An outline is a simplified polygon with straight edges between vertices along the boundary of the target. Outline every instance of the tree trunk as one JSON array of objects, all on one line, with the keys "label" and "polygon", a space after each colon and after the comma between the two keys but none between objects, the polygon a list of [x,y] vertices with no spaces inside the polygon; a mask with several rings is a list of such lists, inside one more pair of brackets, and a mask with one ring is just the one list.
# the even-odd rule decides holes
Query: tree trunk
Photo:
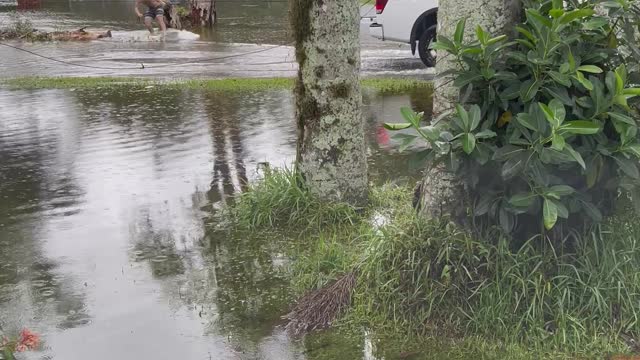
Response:
[{"label": "tree trunk", "polygon": [[312,193],[327,201],[344,201],[359,206],[366,203],[368,182],[363,118],[361,111],[362,103],[359,79],[360,61],[359,34],[359,11],[358,0],[290,0],[290,18],[296,42],[296,55],[299,66],[298,78],[296,86],[296,115],[298,134],[296,167],[301,173]]},{"label": "tree trunk", "polygon": [[[452,39],[459,20],[466,18],[466,39],[470,38],[478,25],[495,36],[503,34],[511,35],[514,31],[514,26],[520,21],[522,6],[519,0],[481,0],[477,1],[459,0],[440,0],[438,15],[438,36],[442,36]],[[416,188],[414,203],[415,207],[428,217],[437,217],[448,215],[458,218],[465,216],[465,202],[467,198],[463,182],[451,174],[442,166],[428,168],[422,181]],[[459,99],[459,89],[453,86],[453,79],[449,76],[436,76],[434,96],[434,118],[452,108]],[[436,65],[436,74],[442,74],[449,70],[454,69],[457,65],[451,55],[438,54],[439,58]]]}]

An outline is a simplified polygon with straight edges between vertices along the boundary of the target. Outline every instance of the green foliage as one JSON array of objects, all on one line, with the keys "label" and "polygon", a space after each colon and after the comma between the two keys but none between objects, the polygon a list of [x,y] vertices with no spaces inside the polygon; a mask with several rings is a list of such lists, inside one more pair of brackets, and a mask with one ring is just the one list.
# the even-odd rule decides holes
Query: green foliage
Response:
[{"label": "green foliage", "polygon": [[263,179],[256,184],[250,186],[248,190],[237,197],[234,206],[229,208],[230,214],[229,218],[234,222],[237,228],[250,230],[277,226],[298,227],[307,228],[311,226],[321,226],[329,224],[345,224],[352,223],[356,217],[356,210],[347,204],[339,203],[328,203],[321,201],[307,190],[300,175],[292,170],[273,171],[266,167]]},{"label": "green foliage", "polygon": [[[464,96],[454,110],[446,114],[447,121],[435,121],[429,126],[422,126],[420,114],[403,111],[406,124],[395,124],[388,129],[414,128],[418,135],[402,135],[406,146],[416,139],[429,143],[426,160],[445,162],[449,169],[467,181],[475,202],[473,217],[488,217],[491,223],[498,223],[509,233],[520,231],[529,234],[552,229],[561,221],[573,225],[584,225],[587,220],[599,222],[604,214],[598,209],[606,209],[620,188],[631,191],[640,183],[640,147],[636,98],[639,94],[639,53],[637,42],[640,9],[628,0],[593,1],[525,1],[526,21],[516,27],[517,33],[511,41],[504,35],[494,37],[478,26],[474,42],[464,43],[465,21],[459,21],[453,40],[441,36],[432,47],[453,57],[459,68],[448,74]],[[600,6],[608,10],[608,16],[596,15],[595,9]]]}]

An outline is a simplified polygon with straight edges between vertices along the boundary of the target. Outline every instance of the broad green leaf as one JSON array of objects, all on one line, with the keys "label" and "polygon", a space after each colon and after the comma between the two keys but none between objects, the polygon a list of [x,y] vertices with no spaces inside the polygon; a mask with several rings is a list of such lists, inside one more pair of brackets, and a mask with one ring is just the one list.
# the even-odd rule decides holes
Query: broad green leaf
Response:
[{"label": "broad green leaf", "polygon": [[577,80],[583,87],[590,91],[593,90],[593,84],[589,80],[585,78],[583,73],[578,71],[574,77],[573,78]]},{"label": "broad green leaf", "polygon": [[464,33],[466,25],[466,18],[464,18],[457,22],[454,38],[454,41],[458,44],[462,44],[464,39]]},{"label": "broad green leaf", "polygon": [[469,130],[472,131],[476,129],[479,125],[481,120],[481,110],[479,106],[474,104],[470,108],[469,112],[470,126]]},{"label": "broad green leaf", "polygon": [[527,102],[531,101],[537,94],[539,90],[541,85],[541,81],[535,81],[531,79],[524,82],[521,86],[520,91],[520,95],[522,99],[522,101]]},{"label": "broad green leaf", "polygon": [[418,128],[418,132],[424,137],[431,141],[436,141],[439,137],[440,134],[439,129],[433,126],[426,126]]},{"label": "broad green leaf", "polygon": [[470,121],[468,112],[464,109],[464,107],[459,104],[455,105],[457,113],[457,114],[460,119],[462,122],[464,130],[469,131],[470,129]]},{"label": "broad green leaf", "polygon": [[481,26],[478,25],[476,28],[476,34],[479,42],[484,46],[486,46],[489,40],[488,35]]},{"label": "broad green leaf", "polygon": [[607,8],[621,8],[622,6],[620,2],[611,0],[613,1],[604,1],[600,3],[603,6]]},{"label": "broad green leaf", "polygon": [[551,230],[555,225],[557,221],[558,215],[558,211],[556,205],[549,199],[545,199],[543,206],[543,217],[544,225],[547,230]]},{"label": "broad green leaf", "polygon": [[634,145],[629,145],[624,148],[624,151],[633,155],[637,157],[638,158],[640,158],[640,144],[632,144]]},{"label": "broad green leaf", "polygon": [[412,124],[408,123],[384,123],[384,127],[385,129],[394,131],[406,129],[412,127]]},{"label": "broad green leaf", "polygon": [[525,157],[521,156],[516,156],[511,158],[505,162],[502,168],[502,177],[506,180],[510,179],[517,175],[524,168],[525,164]]},{"label": "broad green leaf", "polygon": [[511,100],[515,99],[519,96],[520,92],[520,89],[521,85],[517,82],[504,89],[500,94],[500,98],[503,100]]},{"label": "broad green leaf", "polygon": [[481,195],[479,200],[477,204],[473,210],[474,210],[474,215],[476,216],[480,216],[484,215],[489,212],[491,206],[495,199],[493,195],[492,194],[488,194],[484,193],[486,194]]},{"label": "broad green leaf", "polygon": [[548,106],[542,103],[538,103],[539,107],[543,112],[547,120],[554,128],[558,128],[564,120],[566,116],[566,110],[563,104],[557,99],[552,99]]},{"label": "broad green leaf", "polygon": [[569,76],[558,72],[553,71],[549,71],[548,73],[554,81],[566,87],[572,86],[571,85],[571,81]]},{"label": "broad green leaf", "polygon": [[626,88],[628,89],[624,89],[622,93],[625,95],[634,97],[636,96],[640,96],[640,88]]},{"label": "broad green leaf", "polygon": [[516,207],[523,208],[527,208],[532,205],[535,200],[537,195],[532,193],[520,193],[513,196],[509,199],[509,203],[514,206]]},{"label": "broad green leaf", "polygon": [[485,130],[479,132],[475,134],[476,139],[484,139],[493,138],[497,136],[497,134],[493,131],[489,129],[485,129]]},{"label": "broad green leaf", "polygon": [[607,114],[613,119],[630,125],[635,126],[637,125],[636,121],[632,118],[626,115],[620,113],[612,112],[608,112]]},{"label": "broad green leaf", "polygon": [[583,169],[586,169],[586,165],[584,160],[580,153],[576,151],[568,144],[566,144],[564,150],[565,151],[577,162],[578,162]]},{"label": "broad green leaf", "polygon": [[581,71],[590,73],[594,73],[598,74],[603,72],[603,71],[600,67],[593,65],[583,65],[577,68],[578,71]]},{"label": "broad green leaf", "polygon": [[570,11],[568,12],[560,18],[560,23],[563,24],[567,24],[575,20],[592,16],[595,12],[591,9],[578,9],[576,10]]},{"label": "broad green leaf", "polygon": [[600,29],[609,24],[609,19],[604,17],[593,17],[593,18],[582,24],[583,29],[588,30],[595,30]]},{"label": "broad green leaf", "polygon": [[586,177],[587,187],[589,188],[593,188],[599,179],[601,170],[603,165],[603,161],[601,155],[595,155],[590,161],[589,167],[587,168],[585,173]]},{"label": "broad green leaf", "polygon": [[565,14],[565,11],[562,9],[553,9],[549,11],[549,15],[554,19],[559,18]]},{"label": "broad green leaf", "polygon": [[565,131],[569,133],[575,134],[592,135],[598,133],[600,130],[600,126],[596,123],[590,121],[578,120],[576,121],[570,121],[561,126],[559,129]]},{"label": "broad green leaf", "polygon": [[623,107],[628,109],[629,107],[626,95],[616,95],[613,100],[615,104],[617,104]]},{"label": "broad green leaf", "polygon": [[581,203],[582,207],[585,211],[585,212],[590,218],[596,222],[601,222],[603,218],[602,214],[598,208],[593,204],[591,202],[583,201]]},{"label": "broad green leaf", "polygon": [[558,151],[562,151],[564,148],[566,143],[564,137],[561,135],[557,133],[553,135],[552,142],[552,148],[558,150]]},{"label": "broad green leaf", "polygon": [[547,191],[547,193],[552,193],[557,195],[560,197],[569,195],[573,194],[576,190],[572,187],[567,185],[557,185],[550,187]]},{"label": "broad green leaf", "polygon": [[566,219],[569,217],[569,212],[565,205],[561,203],[562,202],[556,200],[552,200],[557,209],[558,217]]},{"label": "broad green leaf", "polygon": [[616,81],[616,76],[615,72],[611,71],[609,71],[606,76],[605,80],[606,86],[608,90],[611,94],[617,94]]},{"label": "broad green leaf", "polygon": [[572,100],[566,88],[565,87],[557,86],[553,86],[544,89],[550,96],[559,100],[565,105],[569,106],[573,106],[574,105]]},{"label": "broad green leaf", "polygon": [[550,19],[546,17],[541,14],[536,10],[530,8],[526,10],[526,15],[528,19],[545,27],[550,28],[552,27],[552,23]]},{"label": "broad green leaf", "polygon": [[457,52],[455,45],[449,40],[443,37],[439,36],[437,42],[431,43],[430,45],[430,49],[435,50],[443,50],[456,56]]},{"label": "broad green leaf", "polygon": [[402,115],[405,120],[417,128],[419,125],[420,118],[411,108],[407,107],[402,107],[400,110]]},{"label": "broad green leaf", "polygon": [[[568,58],[569,70],[572,72],[576,71],[576,62],[572,52],[571,49],[568,49]],[[562,68],[561,71],[562,73]]]},{"label": "broad green leaf", "polygon": [[490,38],[487,42],[487,46],[493,45],[499,42],[501,42],[507,39],[508,37],[505,35],[501,35],[493,38]]},{"label": "broad green leaf", "polygon": [[525,127],[533,131],[539,131],[539,130],[536,125],[535,121],[530,114],[526,113],[519,113],[516,118],[518,122],[519,123]]},{"label": "broad green leaf", "polygon": [[615,70],[616,78],[616,93],[618,94],[622,94],[627,80],[627,72],[626,67],[623,63]]},{"label": "broad green leaf", "polygon": [[516,30],[521,34],[527,38],[530,42],[535,43],[537,42],[537,39],[533,36],[529,30],[520,25],[518,25],[517,27],[516,25]]},{"label": "broad green leaf", "polygon": [[476,144],[476,140],[475,136],[471,133],[465,133],[462,137],[461,141],[462,139],[463,150],[466,154],[470,154],[474,151]]},{"label": "broad green leaf", "polygon": [[552,9],[563,9],[563,0],[552,0]]},{"label": "broad green leaf", "polygon": [[454,86],[461,88],[467,85],[476,81],[481,80],[483,79],[483,75],[479,73],[471,71],[463,73],[454,80]]},{"label": "broad green leaf", "polygon": [[616,156],[615,159],[621,171],[628,176],[634,179],[640,179],[640,172],[637,166],[637,160],[626,159],[626,158],[620,156]]}]

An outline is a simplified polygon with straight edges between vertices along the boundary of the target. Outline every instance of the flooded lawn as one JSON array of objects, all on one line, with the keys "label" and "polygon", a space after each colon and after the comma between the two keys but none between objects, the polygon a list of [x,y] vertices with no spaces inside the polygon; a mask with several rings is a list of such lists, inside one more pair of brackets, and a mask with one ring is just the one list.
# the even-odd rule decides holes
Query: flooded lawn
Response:
[{"label": "flooded lawn", "polygon": [[[289,291],[287,243],[274,235],[274,239],[254,239],[212,231],[213,214],[248,182],[256,179],[258,165],[266,161],[275,166],[290,164],[295,154],[292,94],[288,90],[253,93],[225,93],[176,89],[119,87],[114,89],[72,90],[0,90],[0,260],[0,324],[7,331],[26,326],[42,333],[46,350],[31,355],[35,358],[66,359],[287,359],[322,358],[322,352],[363,354],[364,342],[316,344],[291,342],[283,333],[280,318],[292,299]],[[370,95],[365,98],[370,171],[374,182],[405,181],[417,173],[407,173],[407,156],[392,151],[387,134],[381,128],[381,123],[398,120],[400,106],[424,107],[425,94],[398,96]]]}]

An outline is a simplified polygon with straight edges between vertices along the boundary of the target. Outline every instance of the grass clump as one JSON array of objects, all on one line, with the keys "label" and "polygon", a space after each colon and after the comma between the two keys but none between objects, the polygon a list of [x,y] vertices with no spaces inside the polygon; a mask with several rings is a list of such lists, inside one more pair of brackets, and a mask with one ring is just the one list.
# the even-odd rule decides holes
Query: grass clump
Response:
[{"label": "grass clump", "polygon": [[[478,239],[446,220],[427,220],[417,217],[411,206],[411,190],[388,185],[372,189],[370,207],[359,213],[338,204],[323,205],[311,196],[293,173],[273,171],[238,200],[233,210],[238,223],[255,229],[280,225],[306,225],[308,230],[301,236],[298,232],[292,239],[297,245],[293,253],[293,283],[297,293],[332,287],[336,281],[355,274],[350,309],[339,323],[341,328],[371,328],[385,336],[413,340],[404,345],[407,349],[425,344],[440,344],[438,348],[450,358],[568,358],[602,358],[609,354],[635,352],[640,329],[640,273],[636,272],[640,265],[640,227],[631,211],[624,211],[588,234],[565,239],[564,251],[558,251],[547,238],[537,237],[517,246],[497,231]],[[308,224],[320,225],[309,229]]]},{"label": "grass clump", "polygon": [[313,226],[319,226],[341,224],[352,224],[357,218],[356,210],[347,204],[337,203],[325,203],[321,201],[304,187],[302,177],[293,170],[274,171],[267,168],[261,181],[249,187],[248,191],[239,196],[229,213],[231,219],[237,228],[247,230],[253,230],[268,229],[276,226],[294,228],[307,228]]},{"label": "grass clump", "polygon": [[[108,77],[20,77],[0,81],[0,85],[13,89],[79,89],[133,87],[145,88],[150,86],[157,87],[181,89],[197,89],[210,91],[241,92],[273,90],[288,90],[293,89],[294,81],[290,78],[235,78],[213,79],[200,79],[165,81],[140,78]],[[363,79],[362,86],[366,89],[386,95],[401,94],[417,90],[431,89],[431,83],[426,81],[403,79],[395,79],[378,78],[374,79]]]}]

